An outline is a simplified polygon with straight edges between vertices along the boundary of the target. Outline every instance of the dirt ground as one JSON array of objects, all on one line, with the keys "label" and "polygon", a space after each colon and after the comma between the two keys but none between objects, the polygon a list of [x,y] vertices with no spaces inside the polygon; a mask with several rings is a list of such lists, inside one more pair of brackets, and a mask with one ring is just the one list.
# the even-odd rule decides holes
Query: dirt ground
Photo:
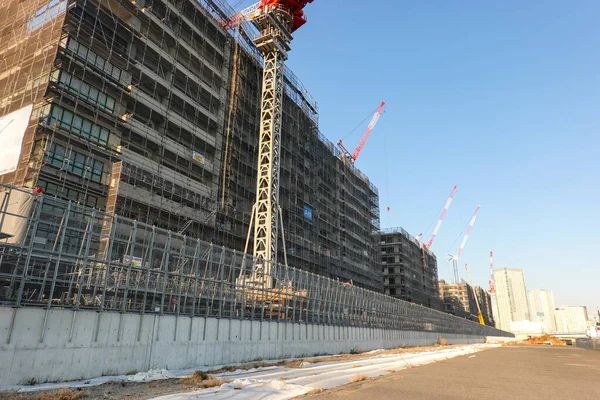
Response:
[{"label": "dirt ground", "polygon": [[191,378],[178,378],[161,380],[149,382],[135,382],[117,381],[95,386],[73,389],[63,389],[39,392],[24,393],[8,392],[0,392],[0,400],[68,400],[91,399],[120,400],[124,399],[131,400],[142,400],[182,392],[192,391],[207,387],[218,386],[226,382],[214,378],[210,375],[238,370],[274,366],[281,366],[289,368],[299,368],[303,362],[317,363],[341,361],[358,360],[376,355],[421,352],[437,349],[441,347],[448,348],[453,346],[443,346],[437,345],[425,347],[402,347],[373,353],[355,352],[333,356],[310,357],[291,360],[283,360],[275,363],[255,362],[243,365],[237,365],[223,368],[218,370],[198,371]]}]

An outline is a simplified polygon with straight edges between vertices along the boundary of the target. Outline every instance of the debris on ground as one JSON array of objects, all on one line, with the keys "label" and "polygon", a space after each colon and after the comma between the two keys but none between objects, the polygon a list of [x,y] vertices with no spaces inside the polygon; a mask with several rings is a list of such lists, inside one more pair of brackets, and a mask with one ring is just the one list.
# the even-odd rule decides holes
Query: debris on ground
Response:
[{"label": "debris on ground", "polygon": [[541,336],[531,337],[521,342],[522,344],[541,345],[550,345],[565,346],[566,342],[554,336],[550,335],[543,335]]}]

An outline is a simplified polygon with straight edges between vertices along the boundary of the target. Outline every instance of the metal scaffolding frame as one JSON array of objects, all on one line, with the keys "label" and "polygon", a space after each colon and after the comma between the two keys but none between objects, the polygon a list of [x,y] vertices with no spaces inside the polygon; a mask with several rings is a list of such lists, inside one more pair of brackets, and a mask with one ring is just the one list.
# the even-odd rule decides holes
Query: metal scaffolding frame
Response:
[{"label": "metal scaffolding frame", "polygon": [[84,309],[133,313],[147,313],[240,319],[282,321],[306,324],[319,324],[455,334],[506,336],[510,334],[421,306],[280,264],[271,265],[274,287],[247,285],[245,280],[250,274],[253,263],[251,256],[174,232],[45,195],[36,194],[3,184],[0,188],[0,231],[8,237],[0,241],[0,304],[18,307],[44,307],[49,313],[52,308]]}]

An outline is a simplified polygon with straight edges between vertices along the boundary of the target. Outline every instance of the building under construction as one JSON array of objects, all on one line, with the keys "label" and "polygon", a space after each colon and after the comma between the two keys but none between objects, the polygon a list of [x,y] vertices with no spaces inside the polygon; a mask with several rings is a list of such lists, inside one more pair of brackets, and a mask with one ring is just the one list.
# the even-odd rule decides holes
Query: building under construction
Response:
[{"label": "building under construction", "polygon": [[[243,26],[229,34],[222,25],[234,13],[225,2],[206,0],[6,0],[0,6],[0,127],[3,131],[3,147],[0,151],[0,182],[31,188],[41,188],[44,193],[240,251],[244,249],[256,187],[260,98],[262,82],[262,58],[251,41],[252,31]],[[379,260],[379,215],[377,190],[318,130],[318,106],[291,71],[286,71],[282,136],[280,203],[282,207],[286,255],[291,266],[381,291],[383,284]]]},{"label": "building under construction", "polygon": [[[457,316],[475,321],[478,321],[478,303],[484,320],[486,325],[494,327],[495,325],[490,294],[480,287],[476,286],[472,286],[466,282],[454,283],[450,283],[440,279],[439,284],[440,295],[444,304],[444,311]],[[475,297],[477,294],[477,300]]]},{"label": "building under construction", "polygon": [[434,253],[422,246],[417,239],[401,228],[392,228],[380,232],[381,250],[381,258],[384,277],[385,294],[404,300],[440,310],[442,309],[437,283],[438,277],[437,259]]}]

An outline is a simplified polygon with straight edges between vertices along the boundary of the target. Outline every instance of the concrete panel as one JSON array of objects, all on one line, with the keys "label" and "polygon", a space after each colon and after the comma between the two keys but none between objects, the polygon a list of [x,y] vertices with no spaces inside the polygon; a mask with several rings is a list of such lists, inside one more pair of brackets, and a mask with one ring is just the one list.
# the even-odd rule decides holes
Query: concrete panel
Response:
[{"label": "concrete panel", "polygon": [[263,359],[274,359],[346,352],[357,349],[366,351],[403,345],[430,345],[436,343],[440,335],[453,344],[484,343],[487,338],[478,336],[439,334],[435,332],[390,331],[356,327],[315,326],[300,323],[256,321],[149,315],[55,309],[48,311],[45,324],[46,310],[30,308],[16,309],[11,341],[7,344],[13,308],[0,307],[0,370],[0,384],[16,384],[30,382],[60,381],[120,374],[157,368],[177,369],[196,368]]}]

